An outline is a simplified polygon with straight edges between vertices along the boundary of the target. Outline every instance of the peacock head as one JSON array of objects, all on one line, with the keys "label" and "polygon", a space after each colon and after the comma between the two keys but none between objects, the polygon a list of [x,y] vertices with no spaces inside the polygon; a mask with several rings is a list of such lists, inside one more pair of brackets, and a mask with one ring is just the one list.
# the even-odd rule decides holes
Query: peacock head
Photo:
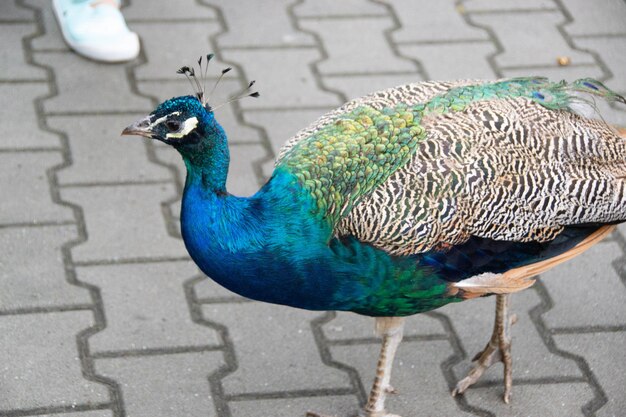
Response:
[{"label": "peacock head", "polygon": [[[176,97],[165,101],[157,106],[153,112],[137,121],[124,129],[121,135],[138,135],[161,141],[175,147],[187,162],[203,162],[209,157],[214,157],[221,153],[227,159],[226,135],[214,116],[213,108],[209,103],[209,99],[204,90],[204,80],[199,81],[193,68],[185,66],[178,70],[178,74],[183,74],[187,77],[195,91],[195,95]],[[247,96],[258,97],[258,92],[249,92],[255,81],[251,81],[241,93],[215,108]],[[229,72],[232,68],[225,68],[222,72],[211,93],[213,92],[225,74]],[[206,57],[204,74],[213,55],[209,53]],[[202,56],[198,61],[202,73]]]},{"label": "peacock head", "polygon": [[197,97],[189,95],[169,99],[158,105],[152,113],[138,120],[123,130],[122,135],[137,135],[159,140],[180,150],[200,144],[203,140],[220,133],[221,128],[215,119],[214,114],[210,108],[205,106]]}]

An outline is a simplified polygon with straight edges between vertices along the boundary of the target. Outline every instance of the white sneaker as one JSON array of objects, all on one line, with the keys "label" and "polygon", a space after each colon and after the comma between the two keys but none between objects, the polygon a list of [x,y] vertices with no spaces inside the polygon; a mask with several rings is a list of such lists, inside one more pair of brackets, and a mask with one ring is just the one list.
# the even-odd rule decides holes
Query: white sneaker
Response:
[{"label": "white sneaker", "polygon": [[140,47],[139,39],[136,33],[129,31],[116,0],[53,0],[53,8],[62,31],[63,36],[68,45],[75,51],[84,56],[98,61],[113,62],[128,61],[137,57]]}]

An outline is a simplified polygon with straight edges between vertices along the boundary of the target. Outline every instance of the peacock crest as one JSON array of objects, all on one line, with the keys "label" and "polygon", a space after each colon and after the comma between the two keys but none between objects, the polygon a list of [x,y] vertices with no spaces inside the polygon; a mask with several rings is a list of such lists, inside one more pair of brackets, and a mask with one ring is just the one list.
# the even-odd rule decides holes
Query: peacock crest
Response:
[{"label": "peacock crest", "polygon": [[214,54],[211,53],[206,55],[205,61],[201,55],[197,61],[200,78],[196,75],[196,71],[193,67],[187,66],[183,66],[175,72],[185,75],[191,86],[195,96],[207,111],[212,111],[222,106],[246,97],[260,97],[259,91],[249,92],[256,81],[252,79],[242,91],[226,100],[226,101],[215,106],[210,106],[210,99],[225,75],[232,70],[232,67],[227,67],[220,71],[221,73],[210,92],[206,95],[206,80],[210,61],[214,58]]}]

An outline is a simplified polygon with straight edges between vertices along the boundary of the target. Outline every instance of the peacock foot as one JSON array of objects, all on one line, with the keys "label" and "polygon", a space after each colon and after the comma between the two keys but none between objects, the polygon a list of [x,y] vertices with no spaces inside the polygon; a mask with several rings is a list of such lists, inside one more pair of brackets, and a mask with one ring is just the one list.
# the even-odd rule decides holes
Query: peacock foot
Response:
[{"label": "peacock foot", "polygon": [[[372,412],[364,411],[364,414],[359,414],[358,417],[401,417],[401,416],[394,414],[389,414],[384,411],[380,411]],[[319,414],[315,412],[308,411],[305,417],[337,417],[324,414]]]},{"label": "peacock foot", "polygon": [[502,362],[504,366],[504,394],[503,399],[506,404],[510,402],[512,387],[512,366],[511,347],[510,328],[517,320],[517,316],[514,314],[507,318],[507,312],[508,296],[504,295],[497,295],[496,306],[496,318],[493,333],[485,348],[475,356],[472,360],[475,364],[466,377],[457,382],[455,389],[452,392],[452,396],[462,394],[472,385],[478,381],[485,371],[495,363]]},{"label": "peacock foot", "polygon": [[398,393],[398,389],[397,391],[393,386],[389,385],[384,390],[386,394],[395,395],[399,394]]},{"label": "peacock foot", "polygon": [[[355,417],[402,417],[395,414],[390,414],[385,411],[381,411],[367,410],[367,406],[364,410]],[[338,417],[325,414],[321,414],[316,412],[308,411],[304,417]],[[398,393],[398,392],[393,386],[389,385],[383,389],[383,393],[390,395],[394,395]]]}]

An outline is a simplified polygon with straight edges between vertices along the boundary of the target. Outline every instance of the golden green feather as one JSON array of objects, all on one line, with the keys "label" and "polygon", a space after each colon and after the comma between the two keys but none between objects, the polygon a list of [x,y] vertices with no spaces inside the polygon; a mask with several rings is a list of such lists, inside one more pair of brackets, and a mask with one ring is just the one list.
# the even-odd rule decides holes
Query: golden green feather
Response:
[{"label": "golden green feather", "polygon": [[393,108],[385,108],[380,111],[368,106],[361,106],[337,119],[294,147],[279,165],[285,167],[298,178],[303,187],[307,189],[316,200],[319,212],[324,215],[332,224],[348,211],[360,196],[368,193],[395,171],[399,167],[407,162],[425,132],[419,123],[423,106],[411,107],[400,105]]}]

